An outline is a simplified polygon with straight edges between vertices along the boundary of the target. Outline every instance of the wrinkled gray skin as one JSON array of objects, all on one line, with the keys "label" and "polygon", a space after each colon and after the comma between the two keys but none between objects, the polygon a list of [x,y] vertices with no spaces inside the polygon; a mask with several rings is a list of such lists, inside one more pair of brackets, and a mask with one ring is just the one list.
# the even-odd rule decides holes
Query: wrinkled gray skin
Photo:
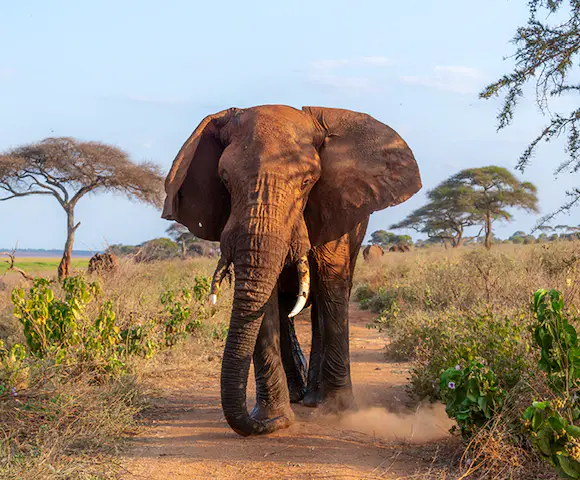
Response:
[{"label": "wrinkled gray skin", "polygon": [[[229,109],[205,118],[181,148],[166,179],[166,201],[162,217],[183,223],[195,236],[214,241],[219,240],[222,254],[216,277],[231,263],[235,272],[234,299],[222,365],[221,382],[222,406],[226,420],[233,430],[243,436],[268,433],[289,426],[294,417],[290,405],[291,400],[310,406],[322,404],[331,409],[343,410],[354,406],[349,360],[348,309],[354,267],[371,212],[406,201],[421,188],[420,174],[411,150],[396,132],[368,115],[347,110],[307,106],[300,110],[281,105],[265,105],[246,109]],[[312,345],[307,375],[304,370],[289,313],[297,299],[299,280],[297,265],[310,265],[311,283],[307,306],[312,305]],[[252,413],[247,413],[246,388],[252,356],[255,366],[257,401]]]}]

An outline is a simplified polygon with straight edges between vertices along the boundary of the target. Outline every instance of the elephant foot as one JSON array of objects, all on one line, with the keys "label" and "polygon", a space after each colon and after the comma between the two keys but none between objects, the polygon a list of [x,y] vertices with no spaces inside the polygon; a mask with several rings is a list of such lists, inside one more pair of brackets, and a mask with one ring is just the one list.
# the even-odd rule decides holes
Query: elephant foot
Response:
[{"label": "elephant foot", "polygon": [[293,382],[289,381],[288,384],[289,393],[290,399],[290,403],[298,403],[304,398],[305,392],[303,385],[297,382]]},{"label": "elephant foot", "polygon": [[308,390],[304,396],[303,401],[303,405],[307,407],[314,408],[318,407],[318,406],[322,401],[322,396],[320,390]]},{"label": "elephant foot", "polygon": [[250,415],[253,420],[262,421],[274,422],[279,425],[277,429],[289,427],[295,420],[295,415],[292,409],[289,405],[283,407],[269,406],[262,405],[257,403],[252,410]]},{"label": "elephant foot", "polygon": [[323,413],[328,414],[333,414],[356,410],[357,406],[351,388],[347,389],[329,392],[324,397],[321,406]]}]

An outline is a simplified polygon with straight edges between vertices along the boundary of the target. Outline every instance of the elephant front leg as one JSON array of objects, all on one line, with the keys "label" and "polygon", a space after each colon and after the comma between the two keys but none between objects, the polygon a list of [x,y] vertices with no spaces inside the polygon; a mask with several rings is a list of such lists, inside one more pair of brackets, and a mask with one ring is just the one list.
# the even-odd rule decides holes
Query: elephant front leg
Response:
[{"label": "elephant front leg", "polygon": [[352,267],[350,241],[349,235],[345,235],[340,241],[324,245],[315,249],[314,254],[316,273],[316,297],[318,321],[322,345],[321,352],[319,374],[319,387],[323,407],[331,411],[339,411],[354,408],[355,402],[352,387],[350,365],[348,311],[351,285]]},{"label": "elephant front leg", "polygon": [[355,408],[355,402],[353,393],[350,366],[348,308],[348,286],[341,283],[329,286],[321,306],[321,313],[323,324],[322,342],[323,346],[320,373],[320,389],[323,406],[330,411],[340,411]]},{"label": "elephant front leg", "polygon": [[275,289],[267,305],[255,348],[253,358],[256,383],[256,404],[251,413],[252,417],[258,420],[273,419],[280,416],[285,416],[292,421],[295,417],[291,408],[288,388],[285,374],[281,359],[280,344],[280,324],[277,289]]}]

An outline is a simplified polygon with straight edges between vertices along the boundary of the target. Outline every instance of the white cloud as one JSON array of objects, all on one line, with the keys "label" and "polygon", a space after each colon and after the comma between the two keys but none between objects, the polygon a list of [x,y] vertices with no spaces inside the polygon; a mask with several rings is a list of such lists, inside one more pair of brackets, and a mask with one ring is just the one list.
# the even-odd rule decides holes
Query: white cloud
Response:
[{"label": "white cloud", "polygon": [[410,84],[426,86],[456,93],[465,94],[471,94],[476,93],[482,88],[485,75],[479,70],[474,68],[462,66],[437,66],[433,68],[433,73],[428,76],[404,76],[400,77],[401,81]]},{"label": "white cloud", "polygon": [[389,66],[393,64],[392,60],[383,56],[366,56],[350,59],[328,59],[318,60],[311,62],[311,66],[316,69],[321,69],[325,70],[332,69],[337,69],[345,67],[368,66]]},{"label": "white cloud", "polygon": [[363,90],[367,91],[372,88],[373,81],[371,75],[364,75],[371,68],[382,67],[392,65],[392,61],[386,57],[380,56],[366,56],[349,59],[324,59],[311,62],[308,74],[308,80],[312,83],[324,86],[342,89],[359,90]]},{"label": "white cloud", "polygon": [[349,64],[349,60],[343,59],[337,59],[335,60],[319,60],[311,62],[311,66],[316,69],[323,69],[323,70],[343,67]]},{"label": "white cloud", "polygon": [[367,57],[363,57],[360,59],[362,63],[369,65],[378,66],[389,66],[393,64],[392,60],[382,56],[369,56]]},{"label": "white cloud", "polygon": [[371,83],[370,79],[362,76],[342,76],[325,73],[317,74],[312,72],[308,77],[311,82],[314,83],[325,86],[344,89],[352,89],[356,90],[367,89],[371,87]]}]

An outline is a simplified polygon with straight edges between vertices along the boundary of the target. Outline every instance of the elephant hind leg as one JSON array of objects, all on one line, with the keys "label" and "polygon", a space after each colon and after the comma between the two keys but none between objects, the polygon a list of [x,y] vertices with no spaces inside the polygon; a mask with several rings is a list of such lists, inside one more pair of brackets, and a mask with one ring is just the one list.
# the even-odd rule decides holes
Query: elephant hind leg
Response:
[{"label": "elephant hind leg", "polygon": [[303,399],[306,391],[306,387],[307,363],[299,343],[294,326],[294,319],[287,318],[296,301],[296,294],[280,293],[279,297],[280,329],[280,339],[282,360],[287,381],[291,403],[298,403]]},{"label": "elephant hind leg", "polygon": [[318,303],[315,298],[312,303],[311,313],[312,331],[312,340],[308,376],[308,382],[303,404],[308,407],[316,407],[322,402],[322,395],[320,387],[321,366],[322,352],[322,326],[320,321],[320,317],[318,309]]}]

